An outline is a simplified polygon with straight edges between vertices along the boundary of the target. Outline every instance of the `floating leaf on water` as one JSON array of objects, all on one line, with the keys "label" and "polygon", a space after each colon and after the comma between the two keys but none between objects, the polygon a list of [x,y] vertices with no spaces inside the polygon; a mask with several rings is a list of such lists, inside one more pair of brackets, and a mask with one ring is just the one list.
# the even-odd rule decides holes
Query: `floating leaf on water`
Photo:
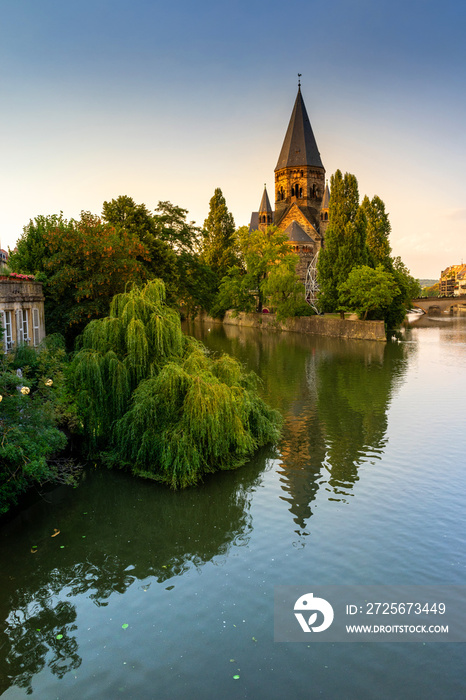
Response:
[{"label": "floating leaf on water", "polygon": [[166,590],[168,590],[169,591],[175,588],[175,586],[173,585],[166,587],[165,591]]},{"label": "floating leaf on water", "polygon": [[38,548],[34,547],[30,550],[33,554],[37,553],[37,549]]},{"label": "floating leaf on water", "polygon": [[86,538],[86,535],[82,535],[82,538]]},{"label": "floating leaf on water", "polygon": [[235,675],[234,674],[233,679],[238,679],[241,677],[239,675]]},{"label": "floating leaf on water", "polygon": [[59,533],[60,535],[60,530],[55,528],[54,529],[54,533],[50,536],[52,537],[56,537]]},{"label": "floating leaf on water", "polygon": [[254,637],[252,637],[252,641],[257,642],[257,639]]},{"label": "floating leaf on water", "polygon": [[60,548],[65,548],[65,546],[63,545],[61,545]]},{"label": "floating leaf on water", "polygon": [[129,625],[128,623],[124,623],[123,625],[122,623],[122,629],[126,629],[130,626]]},{"label": "floating leaf on water", "polygon": [[63,635],[62,634],[58,634],[57,636],[56,634],[56,639],[59,640],[63,638]]},{"label": "floating leaf on water", "polygon": [[234,659],[230,659],[230,662],[234,662],[235,660]]}]

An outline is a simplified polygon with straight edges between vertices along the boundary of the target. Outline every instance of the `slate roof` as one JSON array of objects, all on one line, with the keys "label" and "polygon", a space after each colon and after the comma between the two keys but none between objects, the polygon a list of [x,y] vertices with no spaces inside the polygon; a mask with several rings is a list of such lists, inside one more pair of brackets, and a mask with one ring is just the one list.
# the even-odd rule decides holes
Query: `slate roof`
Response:
[{"label": "slate roof", "polygon": [[275,171],[287,167],[295,167],[310,166],[323,168],[323,166],[309,119],[299,87],[298,92],[288,127],[277,164]]},{"label": "slate roof", "polygon": [[251,219],[249,227],[249,232],[259,230],[259,212],[252,212],[251,217]]},{"label": "slate roof", "polygon": [[259,209],[259,213],[268,213],[272,214],[273,213],[268,196],[267,192],[266,187],[264,187],[264,191],[260,205]]},{"label": "slate roof", "polygon": [[290,225],[286,228],[284,232],[288,238],[291,242],[302,243],[314,243],[314,241],[304,229],[300,225],[296,220],[293,220]]}]

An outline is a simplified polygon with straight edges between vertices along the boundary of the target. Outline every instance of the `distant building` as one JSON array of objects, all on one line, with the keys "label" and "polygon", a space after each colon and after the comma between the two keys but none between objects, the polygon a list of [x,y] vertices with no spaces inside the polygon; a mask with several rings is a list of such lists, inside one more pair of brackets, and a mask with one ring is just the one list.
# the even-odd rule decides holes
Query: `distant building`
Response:
[{"label": "distant building", "polygon": [[5,249],[0,249],[0,270],[5,267],[7,266],[8,260],[8,253]]},{"label": "distant building", "polygon": [[306,286],[306,295],[309,301],[314,292],[317,255],[323,244],[324,235],[328,222],[328,212],[330,193],[325,181],[325,171],[302,96],[300,86],[298,92],[288,127],[275,170],[275,210],[272,210],[266,188],[264,190],[259,210],[251,214],[250,231],[264,229],[269,225],[273,224],[286,233],[293,250],[299,255],[300,261],[297,268],[298,275]]},{"label": "distant building", "polygon": [[466,295],[466,265],[463,264],[459,265],[451,265],[441,272],[439,283],[439,296],[457,296]]},{"label": "distant building", "polygon": [[44,298],[41,283],[22,275],[0,276],[0,321],[3,331],[2,345],[5,352],[15,348],[24,343],[37,347],[45,336]]}]

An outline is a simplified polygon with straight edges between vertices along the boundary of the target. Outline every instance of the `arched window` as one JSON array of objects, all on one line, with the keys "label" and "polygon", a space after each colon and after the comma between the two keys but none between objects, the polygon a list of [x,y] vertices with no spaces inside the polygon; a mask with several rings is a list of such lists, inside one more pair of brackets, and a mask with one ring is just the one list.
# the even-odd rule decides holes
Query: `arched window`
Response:
[{"label": "arched window", "polygon": [[301,187],[299,190],[299,197],[302,198],[303,196],[303,191]]},{"label": "arched window", "polygon": [[294,184],[291,189],[291,195],[292,197],[295,196],[295,189]]},{"label": "arched window", "polygon": [[328,212],[325,212],[325,219],[327,222],[328,218]]}]

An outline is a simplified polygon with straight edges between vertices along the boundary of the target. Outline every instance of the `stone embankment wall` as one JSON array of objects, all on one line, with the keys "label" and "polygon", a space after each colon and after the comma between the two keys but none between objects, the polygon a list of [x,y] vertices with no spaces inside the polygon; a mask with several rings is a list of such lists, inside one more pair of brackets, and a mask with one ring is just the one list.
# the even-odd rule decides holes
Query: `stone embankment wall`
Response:
[{"label": "stone embankment wall", "polygon": [[[235,317],[232,312],[228,311],[223,319],[223,324],[264,329],[288,331],[306,334],[313,334],[333,337],[380,341],[385,342],[386,338],[384,321],[367,321],[344,319],[328,316],[318,316],[291,318],[283,322],[278,322],[273,314],[246,313],[242,312]],[[214,319],[208,316],[200,316],[201,321],[213,323],[222,323],[219,319]]]}]

